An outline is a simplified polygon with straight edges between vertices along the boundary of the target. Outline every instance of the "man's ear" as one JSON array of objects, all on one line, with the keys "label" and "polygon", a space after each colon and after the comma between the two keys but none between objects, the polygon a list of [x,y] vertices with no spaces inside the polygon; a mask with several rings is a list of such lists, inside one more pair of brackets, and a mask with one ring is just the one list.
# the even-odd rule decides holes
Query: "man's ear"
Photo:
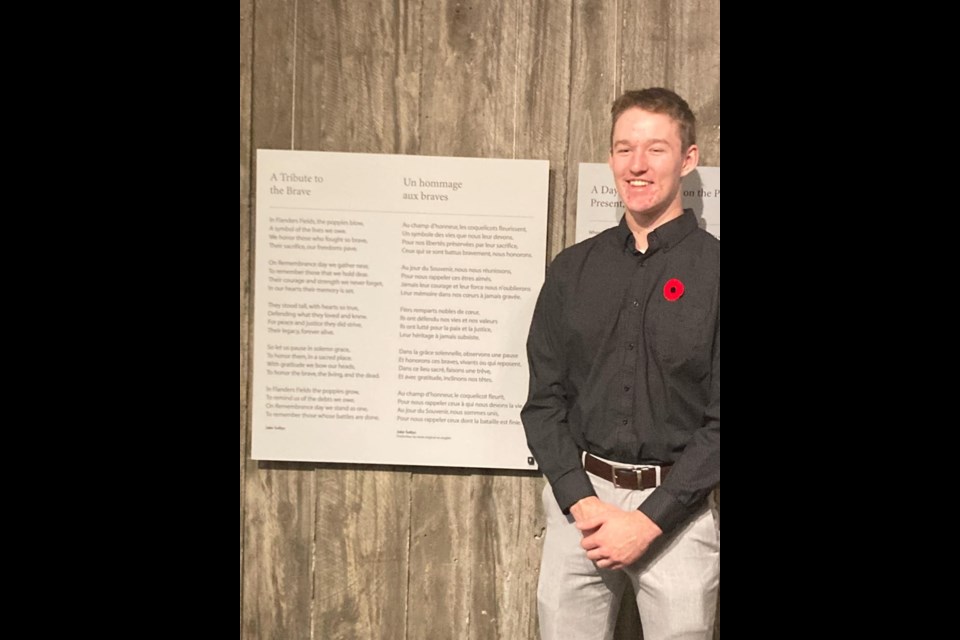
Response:
[{"label": "man's ear", "polygon": [[699,159],[699,150],[696,144],[692,144],[686,151],[681,169],[681,177],[684,177],[693,171],[697,167]]}]

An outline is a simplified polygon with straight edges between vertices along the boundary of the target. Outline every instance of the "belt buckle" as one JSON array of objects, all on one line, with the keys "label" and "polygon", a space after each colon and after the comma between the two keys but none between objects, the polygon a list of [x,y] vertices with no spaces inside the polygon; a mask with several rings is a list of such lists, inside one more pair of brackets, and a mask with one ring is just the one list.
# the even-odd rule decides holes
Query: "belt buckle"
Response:
[{"label": "belt buckle", "polygon": [[620,488],[617,477],[617,472],[619,468],[614,465],[610,465],[611,473],[611,480],[615,488]]},{"label": "belt buckle", "polygon": [[637,477],[637,490],[644,490],[642,472],[649,469],[655,469],[655,481],[654,488],[660,486],[661,482],[661,467],[656,465],[638,465],[627,468],[622,468],[611,465],[611,476],[612,482],[615,488],[621,488],[618,482],[617,475],[618,471],[632,472]]},{"label": "belt buckle", "polygon": [[641,465],[636,470],[638,477],[638,485],[642,489],[644,489],[642,479],[642,472],[649,469],[655,469],[655,481],[653,488],[659,487],[661,483],[661,467],[657,465]]}]

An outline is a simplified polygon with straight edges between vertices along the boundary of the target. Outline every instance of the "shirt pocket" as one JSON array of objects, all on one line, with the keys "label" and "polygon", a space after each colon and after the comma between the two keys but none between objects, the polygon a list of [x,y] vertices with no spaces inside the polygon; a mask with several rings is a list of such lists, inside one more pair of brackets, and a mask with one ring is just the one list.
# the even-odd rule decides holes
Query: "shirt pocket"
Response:
[{"label": "shirt pocket", "polygon": [[657,360],[665,364],[676,366],[696,364],[705,365],[709,363],[711,348],[710,342],[713,331],[712,316],[708,302],[693,295],[685,295],[674,301],[667,300],[664,296],[655,293],[649,302],[645,313],[646,340]]}]

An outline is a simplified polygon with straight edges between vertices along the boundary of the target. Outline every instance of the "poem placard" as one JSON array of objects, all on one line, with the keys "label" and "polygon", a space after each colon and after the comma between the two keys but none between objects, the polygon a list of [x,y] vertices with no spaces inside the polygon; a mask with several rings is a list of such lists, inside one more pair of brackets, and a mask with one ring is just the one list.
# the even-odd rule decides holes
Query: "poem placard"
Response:
[{"label": "poem placard", "polygon": [[271,150],[257,151],[257,177],[252,410],[254,459],[525,469],[535,469],[518,415],[527,395],[526,334],[544,274],[548,191],[548,161],[489,159]]}]

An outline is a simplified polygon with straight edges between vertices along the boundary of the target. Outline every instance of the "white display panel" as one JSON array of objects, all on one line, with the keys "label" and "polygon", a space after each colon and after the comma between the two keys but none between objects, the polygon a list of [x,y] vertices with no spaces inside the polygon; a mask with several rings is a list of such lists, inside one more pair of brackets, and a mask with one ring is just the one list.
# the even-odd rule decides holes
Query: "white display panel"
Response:
[{"label": "white display panel", "polygon": [[[617,193],[611,170],[607,163],[579,163],[578,200],[576,223],[576,243],[586,239],[618,223],[623,214],[623,205]],[[720,167],[699,167],[684,178],[682,182],[684,208],[693,208],[701,227],[719,239],[720,235]]]},{"label": "white display panel", "polygon": [[548,161],[262,150],[257,151],[256,233],[252,402],[253,459],[534,469],[519,417],[529,385],[524,342],[544,274],[548,191]]}]

